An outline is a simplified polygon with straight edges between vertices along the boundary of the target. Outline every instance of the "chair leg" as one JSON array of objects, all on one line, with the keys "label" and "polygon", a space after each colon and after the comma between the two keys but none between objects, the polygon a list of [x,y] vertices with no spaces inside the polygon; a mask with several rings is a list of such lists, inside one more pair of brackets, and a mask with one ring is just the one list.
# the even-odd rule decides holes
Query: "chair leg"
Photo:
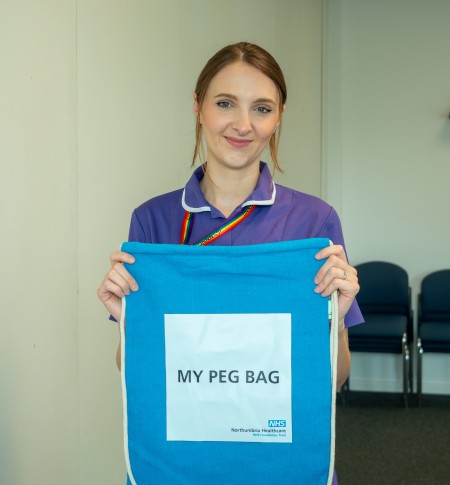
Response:
[{"label": "chair leg", "polygon": [[349,389],[349,382],[350,376],[349,376],[342,386],[340,391],[341,401],[343,406],[345,407],[347,403],[347,396]]},{"label": "chair leg", "polygon": [[418,364],[417,373],[417,384],[418,404],[420,408],[422,405],[422,368],[423,350],[421,342],[421,341],[420,337],[417,342],[417,366]]},{"label": "chair leg", "polygon": [[408,408],[408,400],[409,380],[409,376],[410,358],[408,344],[407,346],[406,334],[404,334],[402,342],[402,349],[403,371],[403,392],[404,402],[405,408]]},{"label": "chair leg", "polygon": [[410,343],[408,348],[409,348],[411,352],[410,353],[409,372],[409,394],[413,396],[414,389],[413,370],[414,352],[413,343]]}]

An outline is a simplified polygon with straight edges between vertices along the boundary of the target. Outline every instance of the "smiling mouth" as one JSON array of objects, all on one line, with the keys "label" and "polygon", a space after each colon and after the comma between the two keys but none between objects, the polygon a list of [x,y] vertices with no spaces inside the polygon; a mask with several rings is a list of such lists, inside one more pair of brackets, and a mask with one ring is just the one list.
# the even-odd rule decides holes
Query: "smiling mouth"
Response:
[{"label": "smiling mouth", "polygon": [[238,148],[243,148],[249,145],[252,141],[253,140],[244,139],[240,139],[224,136],[226,137],[224,137],[231,146]]}]

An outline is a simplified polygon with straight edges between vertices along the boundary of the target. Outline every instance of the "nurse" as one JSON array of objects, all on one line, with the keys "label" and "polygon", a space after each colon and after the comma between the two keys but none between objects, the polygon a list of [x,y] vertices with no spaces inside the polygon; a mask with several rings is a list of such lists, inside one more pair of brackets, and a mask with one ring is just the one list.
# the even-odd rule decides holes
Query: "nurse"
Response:
[{"label": "nurse", "polygon": [[[274,171],[281,170],[277,154],[278,142],[287,95],[285,80],[279,65],[269,53],[257,45],[241,42],[224,47],[208,61],[199,76],[194,94],[194,111],[196,118],[196,134],[193,163],[206,152],[206,159],[194,172],[184,188],[150,199],[133,211],[128,240],[149,243],[181,244],[244,245],[320,237],[332,240],[335,244],[318,252],[316,258],[325,262],[314,279],[315,291],[325,297],[338,290],[339,322],[338,371],[337,384],[339,388],[348,377],[351,359],[348,344],[347,327],[361,323],[363,319],[355,300],[359,288],[356,270],[347,261],[340,221],[334,209],[321,199],[274,183],[271,170],[260,158],[267,145],[270,150]],[[110,255],[111,267],[97,291],[98,296],[113,318],[120,319],[122,297],[138,290],[138,284],[121,263],[133,263],[133,256],[117,250]],[[116,359],[120,366],[120,344]]]}]

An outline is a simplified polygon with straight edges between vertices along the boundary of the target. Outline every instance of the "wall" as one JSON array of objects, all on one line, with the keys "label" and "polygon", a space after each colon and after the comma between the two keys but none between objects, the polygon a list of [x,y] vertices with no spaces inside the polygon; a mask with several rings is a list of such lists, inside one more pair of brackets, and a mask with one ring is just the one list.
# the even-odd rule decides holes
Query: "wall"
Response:
[{"label": "wall", "polygon": [[[450,66],[448,62],[450,3],[445,0],[426,2],[406,0],[374,2],[366,0],[342,0],[329,3],[328,82],[326,93],[328,113],[326,128],[326,175],[324,185],[327,196],[340,210],[352,263],[374,260],[392,261],[404,267],[409,273],[415,304],[421,280],[428,272],[450,267],[446,240],[450,239],[450,225],[447,221],[450,204],[448,185],[450,178],[450,96],[449,92]],[[352,371],[352,388],[396,390],[401,388],[399,359],[393,356],[355,354]],[[424,359],[424,392],[450,393],[450,357],[445,355],[426,355]]]},{"label": "wall", "polygon": [[281,158],[285,173],[277,180],[313,193],[320,194],[321,77],[321,1],[300,1],[251,0],[228,2],[225,9],[223,2],[207,0],[132,2],[78,0],[78,80],[79,268],[79,335],[80,483],[122,483],[124,475],[120,383],[114,360],[118,337],[115,325],[107,322],[105,311],[97,301],[95,291],[108,267],[108,256],[127,236],[130,215],[133,208],[152,196],[183,186],[189,176],[194,134],[194,122],[192,94],[198,74],[208,58],[223,45],[242,40],[257,42],[272,52],[286,71],[289,93],[281,147]]},{"label": "wall", "polygon": [[0,161],[1,165],[0,194],[2,269],[1,296],[4,311],[0,344],[1,371],[0,428],[0,483],[15,485],[124,484],[125,472],[122,445],[120,381],[114,358],[118,337],[115,325],[110,323],[94,293],[108,267],[108,254],[126,238],[131,209],[151,196],[181,186],[189,175],[193,136],[192,92],[196,77],[207,58],[223,44],[244,39],[255,41],[272,51],[285,69],[290,89],[281,152],[285,173],[278,181],[318,194],[320,190],[321,1],[257,0],[222,2],[214,0],[137,1],[75,0],[9,1],[0,2]]},{"label": "wall", "polygon": [[0,88],[0,203],[2,271],[1,286],[2,321],[0,345],[0,484],[78,484],[78,355],[77,298],[76,115],[76,19],[75,0],[6,1],[0,2],[0,57],[1,63]]}]

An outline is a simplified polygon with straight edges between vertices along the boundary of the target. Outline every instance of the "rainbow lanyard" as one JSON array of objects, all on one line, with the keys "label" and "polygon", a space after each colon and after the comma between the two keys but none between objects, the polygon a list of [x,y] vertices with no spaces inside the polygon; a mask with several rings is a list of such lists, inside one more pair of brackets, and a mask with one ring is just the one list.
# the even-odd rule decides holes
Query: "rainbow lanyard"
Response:
[{"label": "rainbow lanyard", "polygon": [[[204,246],[209,244],[233,229],[235,227],[246,219],[254,210],[256,206],[252,205],[247,207],[240,213],[230,220],[221,225],[192,245]],[[186,245],[188,242],[192,228],[194,216],[190,211],[186,211],[181,227],[180,244]]]}]

